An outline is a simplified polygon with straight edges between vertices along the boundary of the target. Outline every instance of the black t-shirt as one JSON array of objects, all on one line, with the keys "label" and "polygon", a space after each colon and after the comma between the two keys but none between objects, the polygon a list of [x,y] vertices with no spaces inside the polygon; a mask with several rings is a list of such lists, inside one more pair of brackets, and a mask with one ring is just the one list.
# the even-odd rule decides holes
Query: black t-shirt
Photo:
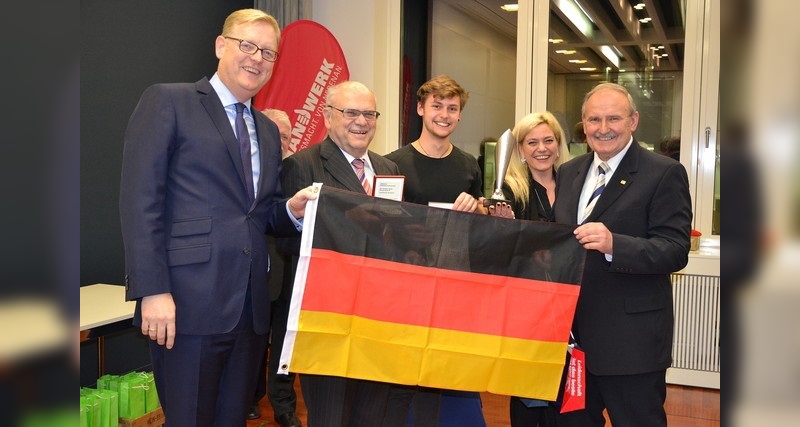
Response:
[{"label": "black t-shirt", "polygon": [[450,154],[442,158],[431,158],[419,153],[412,145],[408,145],[384,156],[397,164],[401,173],[406,177],[404,189],[404,201],[426,205],[431,202],[453,203],[461,192],[466,192],[476,198],[481,198],[483,185],[481,172],[475,157],[454,146]]}]

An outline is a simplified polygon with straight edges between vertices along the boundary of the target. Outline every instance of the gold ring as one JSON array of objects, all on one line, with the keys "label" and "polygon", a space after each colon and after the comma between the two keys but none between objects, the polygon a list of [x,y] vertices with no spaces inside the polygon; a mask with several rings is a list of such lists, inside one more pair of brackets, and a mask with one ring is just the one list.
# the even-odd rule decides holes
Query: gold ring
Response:
[{"label": "gold ring", "polygon": [[148,331],[156,331],[157,329],[152,328],[148,328]]}]

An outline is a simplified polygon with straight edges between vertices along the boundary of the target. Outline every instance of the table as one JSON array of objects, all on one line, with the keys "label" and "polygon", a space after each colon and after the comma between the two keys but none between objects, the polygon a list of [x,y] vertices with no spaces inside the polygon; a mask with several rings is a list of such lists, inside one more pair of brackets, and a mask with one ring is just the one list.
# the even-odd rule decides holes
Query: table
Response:
[{"label": "table", "polygon": [[132,301],[125,301],[125,290],[124,286],[108,284],[95,284],[80,287],[80,338],[81,342],[96,338],[98,343],[98,377],[103,375],[105,370],[104,361],[104,336],[110,333],[130,327],[130,320],[133,316],[136,303]]},{"label": "table", "polygon": [[69,336],[73,333],[69,321],[65,321],[63,306],[50,298],[38,296],[23,296],[0,299],[0,333],[2,337],[0,341],[0,369],[7,368],[9,364],[13,367],[18,360],[29,360],[38,356],[66,348],[70,343]]}]

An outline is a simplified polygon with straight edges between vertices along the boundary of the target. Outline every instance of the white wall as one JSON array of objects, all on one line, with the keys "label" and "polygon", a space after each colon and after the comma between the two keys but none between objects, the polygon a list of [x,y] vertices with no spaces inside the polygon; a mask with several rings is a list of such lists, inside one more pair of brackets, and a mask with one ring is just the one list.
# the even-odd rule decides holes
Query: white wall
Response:
[{"label": "white wall", "polygon": [[372,88],[374,84],[372,53],[374,42],[373,34],[375,25],[373,18],[376,2],[369,0],[347,0],[347,7],[342,7],[342,3],[326,0],[314,0],[312,7],[312,19],[326,27],[336,38],[340,44],[346,57],[351,79],[359,81]]},{"label": "white wall", "polygon": [[346,0],[346,7],[344,2],[325,0],[312,0],[312,20],[326,27],[336,38],[341,46],[346,58],[351,79],[362,82],[374,91],[377,99],[377,108],[382,114],[379,120],[376,135],[370,148],[381,154],[393,151],[398,145],[399,134],[400,60],[400,45],[401,41],[400,26],[401,0]]},{"label": "white wall", "polygon": [[[459,126],[453,135],[453,141],[461,148],[477,156],[480,142],[486,136],[497,137],[515,124],[515,96],[516,43],[485,25],[440,2],[433,1],[433,10],[431,75],[449,74],[471,93]],[[311,19],[323,25],[336,37],[344,52],[352,80],[360,81],[374,90],[381,115],[376,136],[371,146],[374,151],[383,154],[393,151],[398,145],[400,126],[399,106],[400,102],[400,90],[401,0],[347,0],[347,7],[342,7],[341,3],[327,0],[313,0]]]},{"label": "white wall", "polygon": [[431,76],[446,74],[451,76],[469,92],[470,96],[462,116],[462,120],[453,135],[452,140],[457,146],[477,156],[480,142],[484,137],[499,137],[506,129],[513,128],[515,121],[516,42],[489,27],[442,2],[433,1],[432,34]]}]

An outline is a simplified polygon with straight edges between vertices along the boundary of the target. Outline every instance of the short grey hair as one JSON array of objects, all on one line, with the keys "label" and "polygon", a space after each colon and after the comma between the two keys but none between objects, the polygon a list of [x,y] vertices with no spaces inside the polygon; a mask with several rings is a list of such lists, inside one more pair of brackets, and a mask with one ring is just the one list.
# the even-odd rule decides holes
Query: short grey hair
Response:
[{"label": "short grey hair", "polygon": [[262,111],[266,116],[272,120],[277,123],[279,122],[283,123],[286,127],[291,128],[291,122],[287,113],[282,110],[276,109],[266,109]]},{"label": "short grey hair", "polygon": [[638,111],[635,103],[630,93],[624,86],[614,83],[604,82],[597,85],[593,88],[585,95],[581,109],[581,117],[585,116],[584,115],[585,105],[589,98],[596,93],[601,90],[607,89],[616,91],[626,96],[629,104],[630,114],[631,116]]}]

